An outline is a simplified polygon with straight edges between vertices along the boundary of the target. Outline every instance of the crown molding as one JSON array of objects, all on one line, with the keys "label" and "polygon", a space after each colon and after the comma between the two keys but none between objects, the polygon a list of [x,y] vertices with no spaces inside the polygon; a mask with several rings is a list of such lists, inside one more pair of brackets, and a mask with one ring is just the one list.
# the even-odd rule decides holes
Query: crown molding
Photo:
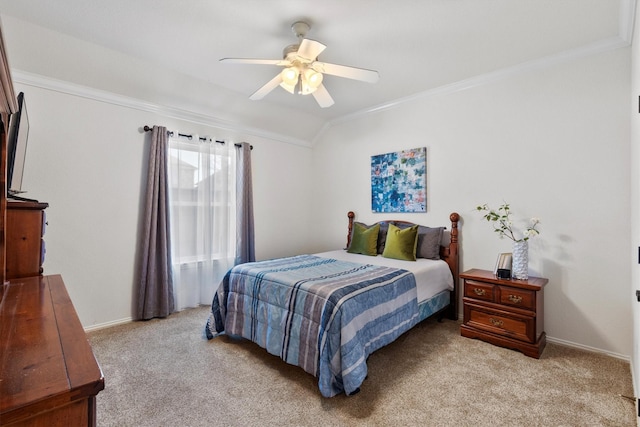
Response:
[{"label": "crown molding", "polygon": [[578,48],[565,51],[539,59],[508,67],[449,84],[423,91],[385,103],[330,120],[320,129],[312,141],[312,145],[315,145],[327,130],[338,124],[362,118],[371,114],[395,108],[417,100],[443,94],[451,94],[488,84],[522,74],[547,68],[567,62],[613,50],[630,46],[632,40],[635,15],[636,0],[621,0],[624,5],[621,4],[621,23],[620,28],[621,36],[601,40]]},{"label": "crown molding", "polygon": [[619,37],[624,40],[630,44],[632,43],[635,23],[636,10],[637,4],[637,0],[620,0],[619,30]]},{"label": "crown molding", "polygon": [[247,126],[208,115],[178,108],[160,105],[98,89],[88,87],[64,81],[33,73],[12,69],[11,71],[14,82],[57,92],[123,107],[156,114],[165,117],[217,128],[223,130],[245,134],[295,145],[310,148],[312,144],[308,141],[254,127]]},{"label": "crown molding", "polygon": [[159,105],[121,95],[19,70],[11,69],[14,82],[107,103],[152,113],[166,117],[245,134],[309,148],[314,146],[328,129],[336,125],[365,117],[369,115],[402,106],[417,100],[443,94],[450,94],[485,85],[521,74],[554,66],[566,62],[629,46],[632,41],[635,22],[636,0],[620,0],[619,35],[581,47],[502,69],[417,93],[333,119],[325,123],[310,141],[294,138],[280,133],[272,132],[203,114],[173,107]]}]

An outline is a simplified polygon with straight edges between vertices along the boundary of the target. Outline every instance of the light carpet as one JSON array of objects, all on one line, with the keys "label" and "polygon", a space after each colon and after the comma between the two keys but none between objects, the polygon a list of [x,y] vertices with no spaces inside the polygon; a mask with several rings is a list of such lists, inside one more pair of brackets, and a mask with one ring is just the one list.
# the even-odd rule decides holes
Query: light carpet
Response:
[{"label": "light carpet", "polygon": [[167,318],[121,325],[88,333],[89,339],[105,377],[106,388],[97,397],[98,426],[487,426],[636,426],[635,402],[622,396],[632,396],[633,392],[629,362],[607,356],[549,343],[539,360],[477,340],[460,337],[459,323],[446,320],[442,323],[428,319],[400,337],[397,341],[371,355],[368,361],[369,374],[357,395],[323,398],[318,391],[316,379],[299,368],[291,366],[249,341],[220,336],[208,342],[203,336],[203,328],[209,312],[208,306],[178,312]]}]

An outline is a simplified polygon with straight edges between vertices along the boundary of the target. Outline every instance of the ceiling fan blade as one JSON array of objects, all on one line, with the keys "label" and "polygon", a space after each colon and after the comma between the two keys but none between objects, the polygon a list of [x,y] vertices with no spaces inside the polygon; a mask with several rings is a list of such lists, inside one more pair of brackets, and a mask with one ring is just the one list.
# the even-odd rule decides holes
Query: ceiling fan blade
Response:
[{"label": "ceiling fan blade", "polygon": [[324,86],[325,85],[320,85],[312,94],[317,102],[321,108],[326,108],[332,106],[334,103],[334,101]]},{"label": "ceiling fan blade", "polygon": [[379,78],[379,75],[377,71],[359,68],[328,63],[324,63],[316,61],[312,64],[312,68],[317,71],[326,74],[357,80],[373,83],[377,82]]},{"label": "ceiling fan blade", "polygon": [[261,99],[274,89],[279,86],[282,81],[282,78],[279,72],[274,78],[259,89],[250,96],[250,100],[257,100]]},{"label": "ceiling fan blade", "polygon": [[325,50],[326,46],[323,44],[314,40],[308,39],[303,39],[299,47],[297,52],[297,56],[306,60],[310,62],[316,60],[318,56],[321,52]]},{"label": "ceiling fan blade", "polygon": [[238,58],[223,58],[218,61],[233,64],[247,64],[268,65],[272,65],[287,66],[291,65],[290,61],[285,60],[267,59]]}]

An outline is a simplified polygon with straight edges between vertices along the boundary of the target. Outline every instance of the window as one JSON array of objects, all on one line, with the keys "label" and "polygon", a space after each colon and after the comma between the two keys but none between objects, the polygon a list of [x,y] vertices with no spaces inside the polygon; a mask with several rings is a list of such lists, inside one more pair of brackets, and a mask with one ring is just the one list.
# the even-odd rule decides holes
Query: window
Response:
[{"label": "window", "polygon": [[210,302],[221,278],[232,265],[235,257],[235,241],[236,237],[235,222],[235,151],[233,145],[228,143],[222,144],[207,138],[203,141],[196,136],[189,140],[182,137],[169,139],[169,192],[172,250],[172,262],[174,266],[174,281],[179,308]]}]

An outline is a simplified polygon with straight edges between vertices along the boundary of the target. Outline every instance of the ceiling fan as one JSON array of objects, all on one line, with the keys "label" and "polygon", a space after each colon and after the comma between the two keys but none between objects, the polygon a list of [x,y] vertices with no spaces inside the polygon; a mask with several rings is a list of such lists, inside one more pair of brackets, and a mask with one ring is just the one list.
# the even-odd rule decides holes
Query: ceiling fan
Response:
[{"label": "ceiling fan", "polygon": [[287,46],[283,51],[283,59],[273,59],[227,58],[220,59],[221,62],[239,64],[277,65],[285,68],[272,79],[250,96],[252,100],[260,100],[279,85],[292,94],[298,93],[304,95],[312,94],[320,107],[325,108],[334,104],[334,100],[322,83],[324,74],[373,83],[378,81],[379,76],[377,71],[340,65],[321,62],[317,60],[320,53],[324,51],[325,45],[317,41],[305,38],[310,28],[310,24],[300,21],[293,23],[291,28],[300,43]]}]

